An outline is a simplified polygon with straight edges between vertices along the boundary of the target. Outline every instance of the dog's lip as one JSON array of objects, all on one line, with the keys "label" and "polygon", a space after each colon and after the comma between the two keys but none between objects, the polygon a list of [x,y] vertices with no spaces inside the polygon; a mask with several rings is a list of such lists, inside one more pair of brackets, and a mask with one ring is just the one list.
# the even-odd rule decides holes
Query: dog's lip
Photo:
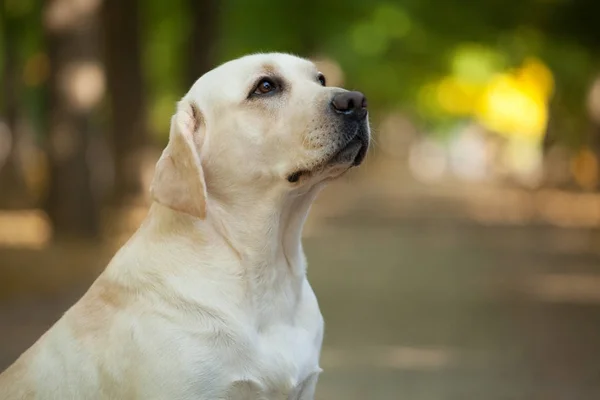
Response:
[{"label": "dog's lip", "polygon": [[361,164],[365,157],[367,152],[369,143],[369,139],[368,134],[362,133],[359,129],[352,138],[333,155],[326,163],[326,165],[345,164],[349,162],[346,160],[339,161],[338,159],[343,156],[343,154],[349,151],[353,150],[354,147],[359,146],[353,159],[350,166],[357,166]]},{"label": "dog's lip", "polygon": [[360,146],[356,155],[352,163],[352,166],[359,166],[365,158],[368,148],[368,136],[360,133],[357,133],[353,139],[346,145],[346,149],[358,141],[360,142]]},{"label": "dog's lip", "polygon": [[[324,162],[310,169],[298,170],[288,175],[287,180],[291,183],[295,183],[305,176],[311,176],[315,173],[322,171],[329,166],[348,164],[352,167],[360,165],[364,159],[368,150],[369,144],[369,138],[367,133],[367,135],[357,132],[349,141]],[[338,161],[337,159],[343,156],[346,151],[350,151],[355,146],[359,146],[354,157],[351,162],[350,160]]]},{"label": "dog's lip", "polygon": [[359,166],[364,160],[366,156],[368,148],[368,145],[364,142],[363,142],[359,151],[353,162],[352,166]]}]

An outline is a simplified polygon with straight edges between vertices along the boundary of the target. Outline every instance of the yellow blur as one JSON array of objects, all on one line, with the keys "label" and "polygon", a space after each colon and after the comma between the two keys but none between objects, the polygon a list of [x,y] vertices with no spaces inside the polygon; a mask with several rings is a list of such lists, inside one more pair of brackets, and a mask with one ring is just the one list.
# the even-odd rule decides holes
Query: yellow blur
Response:
[{"label": "yellow blur", "polygon": [[457,116],[469,116],[475,119],[489,130],[508,137],[527,137],[531,139],[542,139],[548,122],[548,106],[554,87],[554,79],[551,71],[539,59],[531,58],[524,61],[522,66],[514,70],[492,74],[485,82],[469,80],[467,76],[454,74],[445,77],[436,85],[435,98],[437,105],[444,113]]}]

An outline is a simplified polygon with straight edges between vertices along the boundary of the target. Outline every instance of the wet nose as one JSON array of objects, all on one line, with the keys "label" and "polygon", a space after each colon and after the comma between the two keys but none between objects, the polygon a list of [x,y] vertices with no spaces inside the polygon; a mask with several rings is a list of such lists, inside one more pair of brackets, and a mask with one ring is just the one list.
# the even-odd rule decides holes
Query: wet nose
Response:
[{"label": "wet nose", "polygon": [[358,120],[365,118],[367,111],[367,101],[365,96],[363,93],[356,91],[348,91],[339,93],[333,96],[331,103],[332,106],[336,112],[347,115]]}]

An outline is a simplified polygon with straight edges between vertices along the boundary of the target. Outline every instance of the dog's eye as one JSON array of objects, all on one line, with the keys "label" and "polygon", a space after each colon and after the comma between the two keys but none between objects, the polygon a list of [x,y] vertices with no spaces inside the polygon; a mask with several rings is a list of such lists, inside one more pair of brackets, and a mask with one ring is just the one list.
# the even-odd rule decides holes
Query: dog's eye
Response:
[{"label": "dog's eye", "polygon": [[253,93],[258,95],[270,93],[276,89],[276,85],[271,79],[267,78],[264,78],[260,80]]},{"label": "dog's eye", "polygon": [[319,74],[317,78],[318,78],[319,81],[322,86],[326,86],[326,79],[324,75],[323,74]]}]

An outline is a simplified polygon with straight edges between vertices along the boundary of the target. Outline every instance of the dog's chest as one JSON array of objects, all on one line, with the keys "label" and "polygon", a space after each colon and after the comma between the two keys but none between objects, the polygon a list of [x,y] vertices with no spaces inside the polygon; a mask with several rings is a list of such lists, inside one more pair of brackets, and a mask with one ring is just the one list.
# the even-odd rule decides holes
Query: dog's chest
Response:
[{"label": "dog's chest", "polygon": [[226,400],[312,400],[314,395],[314,388],[321,370],[318,366],[322,331],[308,330],[304,327],[296,327],[281,325],[272,327],[257,335],[248,352],[253,355],[246,359],[234,374],[238,377],[228,384]]}]

